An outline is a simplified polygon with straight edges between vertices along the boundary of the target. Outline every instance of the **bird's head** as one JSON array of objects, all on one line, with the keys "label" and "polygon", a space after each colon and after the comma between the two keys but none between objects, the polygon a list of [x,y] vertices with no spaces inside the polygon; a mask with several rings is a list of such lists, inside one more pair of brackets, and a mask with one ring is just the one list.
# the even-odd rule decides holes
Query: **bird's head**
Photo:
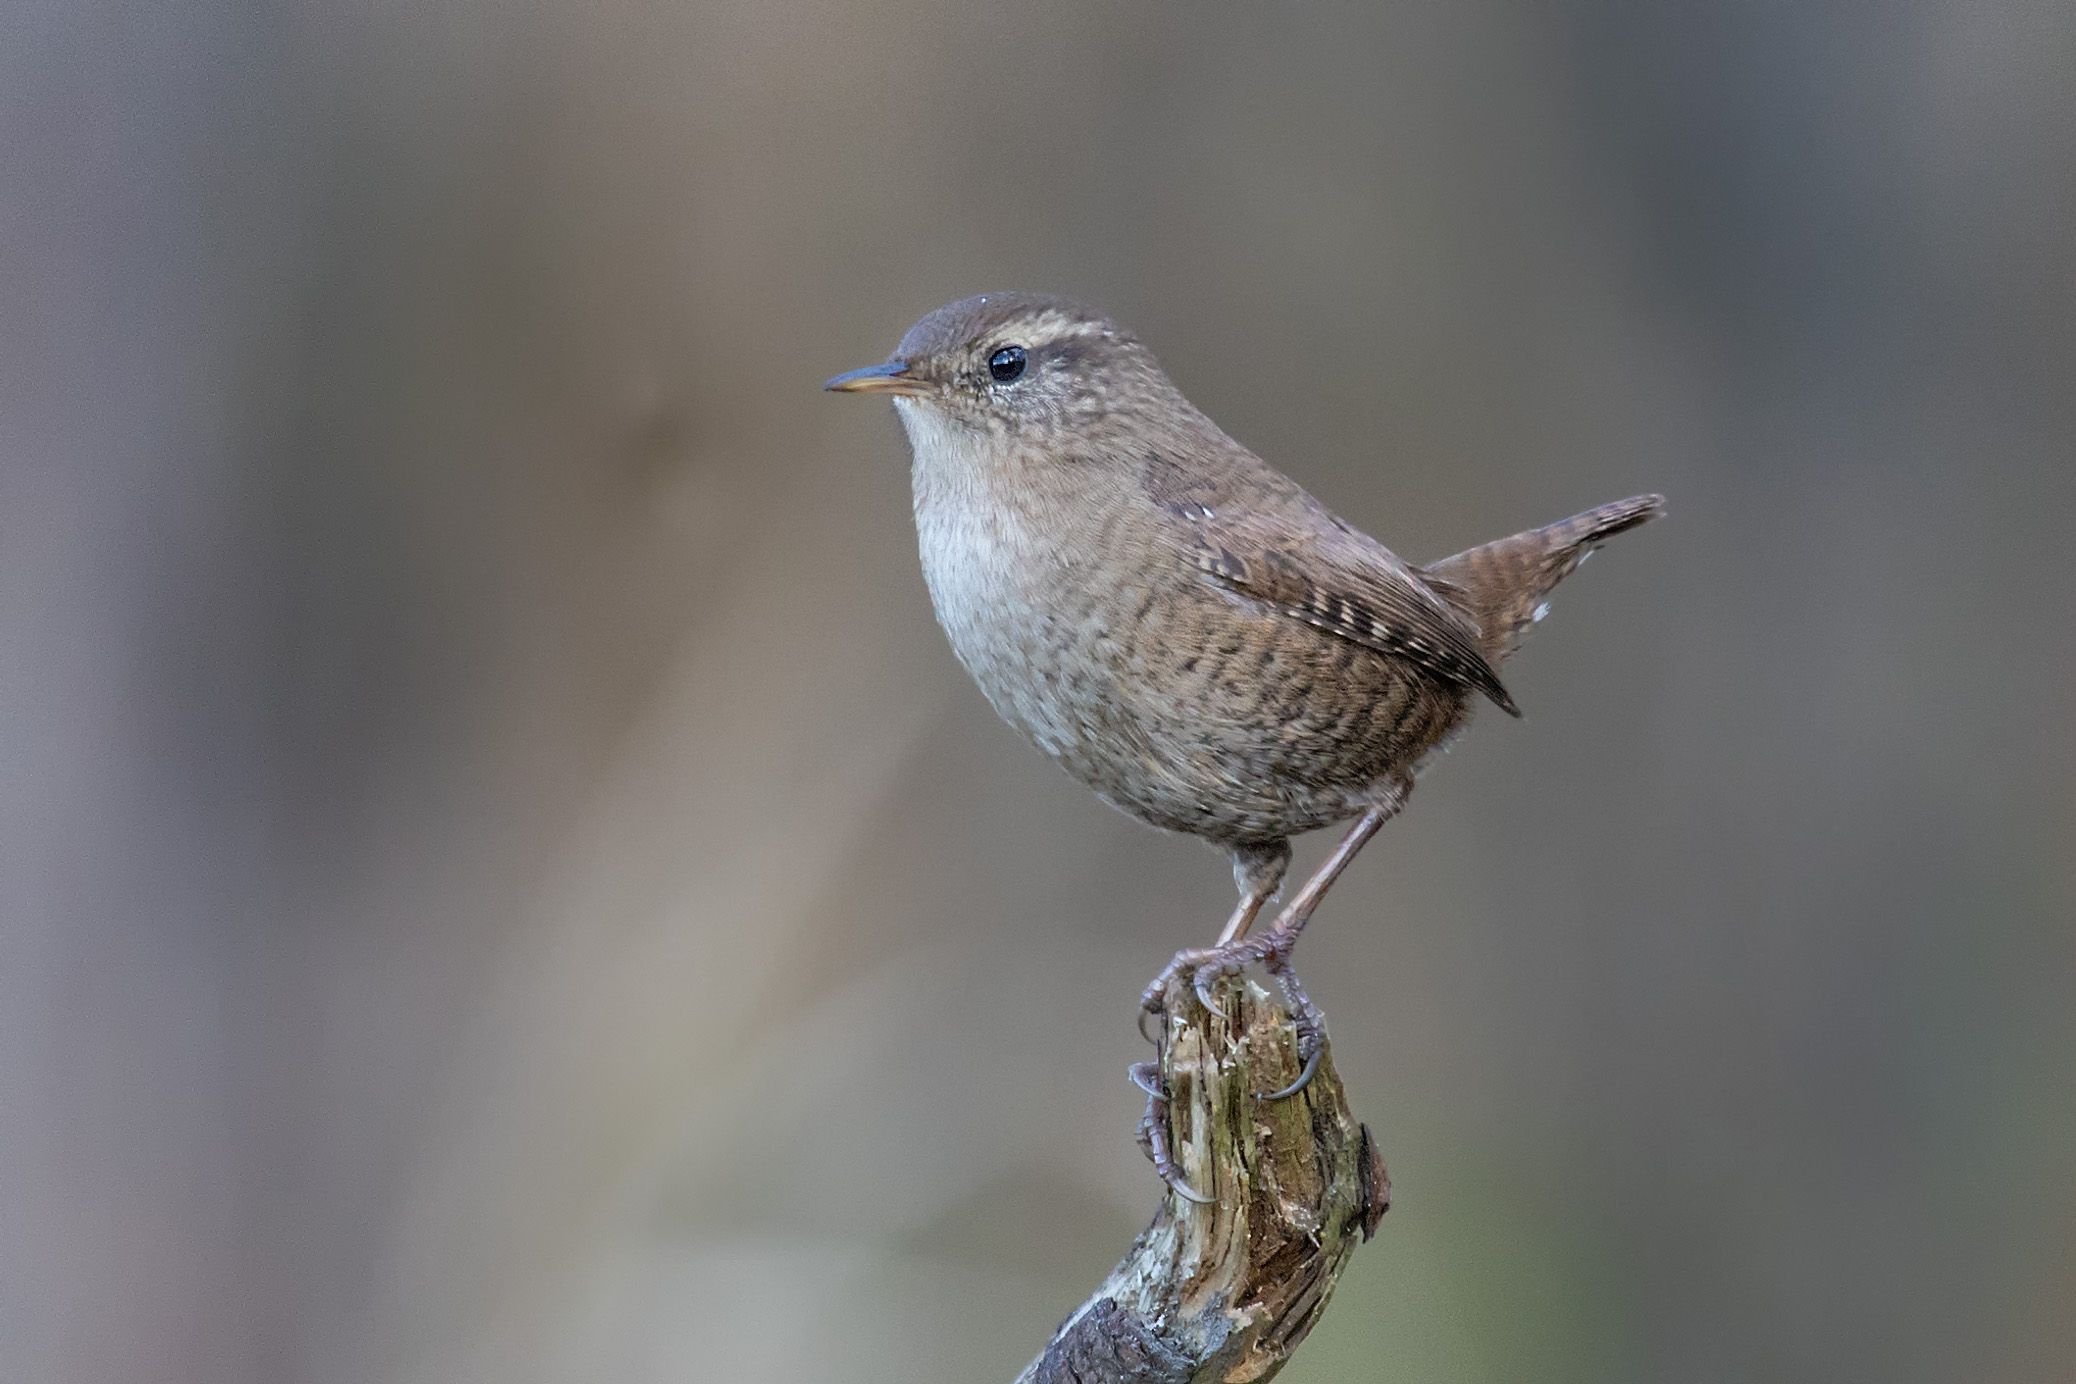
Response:
[{"label": "bird's head", "polygon": [[1135,337],[1104,316],[1068,299],[1034,293],[991,293],[955,301],[928,314],[909,329],[888,361],[834,377],[824,387],[837,392],[891,395],[913,440],[920,444],[923,434],[963,434],[1020,444],[1066,445],[1139,417],[1186,407],[1152,356]]}]

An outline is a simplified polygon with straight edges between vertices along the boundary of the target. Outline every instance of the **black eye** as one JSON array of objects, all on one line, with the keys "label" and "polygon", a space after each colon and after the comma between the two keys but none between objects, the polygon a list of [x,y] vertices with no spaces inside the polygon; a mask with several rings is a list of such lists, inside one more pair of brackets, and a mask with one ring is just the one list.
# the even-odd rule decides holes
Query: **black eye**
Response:
[{"label": "black eye", "polygon": [[989,369],[992,376],[998,382],[1010,382],[1021,376],[1027,367],[1027,353],[1024,347],[1016,345],[1007,345],[995,351],[989,360]]}]

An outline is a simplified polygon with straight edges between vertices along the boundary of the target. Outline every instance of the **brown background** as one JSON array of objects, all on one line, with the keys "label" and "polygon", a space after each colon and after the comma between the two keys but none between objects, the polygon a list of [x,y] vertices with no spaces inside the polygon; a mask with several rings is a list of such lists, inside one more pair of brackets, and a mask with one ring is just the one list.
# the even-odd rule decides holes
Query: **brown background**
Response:
[{"label": "brown background", "polygon": [[903,446],[885,410],[816,394],[824,375],[878,358],[927,307],[987,287],[1057,288],[1110,306],[1223,425],[1413,558],[1646,488],[1674,509],[1573,580],[1509,678],[1528,720],[1485,719],[1333,896],[1304,952],[1346,1075],[1392,1166],[1399,1202],[1287,1380],[2052,1380],[2076,1374],[2075,578],[2076,452],[2076,24],[2063,4],[1283,5],[594,0],[67,5],[21,0],[0,25],[0,1376],[27,1381],[979,1381],[1008,1378],[1144,1222],[1157,1188],[1132,1145],[1132,999],[1169,952],[1214,930],[1229,901],[1223,861],[1108,812],[1001,729],[941,645],[915,569]]}]

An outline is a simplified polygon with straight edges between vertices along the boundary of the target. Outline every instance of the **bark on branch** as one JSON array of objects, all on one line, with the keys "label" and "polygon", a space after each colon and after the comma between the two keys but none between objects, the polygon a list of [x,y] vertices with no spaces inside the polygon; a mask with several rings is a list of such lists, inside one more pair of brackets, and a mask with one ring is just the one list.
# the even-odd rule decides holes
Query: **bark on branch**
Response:
[{"label": "bark on branch", "polygon": [[1296,1034],[1283,1007],[1250,980],[1225,984],[1223,1012],[1207,1014],[1180,979],[1169,992],[1161,1060],[1171,1143],[1184,1178],[1216,1202],[1198,1206],[1172,1190],[1154,1220],[1098,1291],[1070,1317],[1015,1384],[1204,1384],[1267,1380],[1279,1370],[1322,1313],[1341,1270],[1358,1239],[1367,1240],[1388,1206],[1389,1181],[1366,1128],[1352,1117],[1328,1051],[1307,1090],[1283,1101],[1263,1101],[1256,1093],[1281,1089],[1297,1076]]}]

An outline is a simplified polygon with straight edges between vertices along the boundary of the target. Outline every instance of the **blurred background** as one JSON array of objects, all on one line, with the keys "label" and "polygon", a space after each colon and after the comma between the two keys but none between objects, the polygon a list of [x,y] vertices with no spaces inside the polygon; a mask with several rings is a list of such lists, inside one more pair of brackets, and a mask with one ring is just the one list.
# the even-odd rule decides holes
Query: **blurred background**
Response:
[{"label": "blurred background", "polygon": [[903,441],[887,409],[816,392],[945,299],[1001,286],[1070,291],[1130,322],[1213,417],[1351,518],[1418,560],[1648,488],[1673,510],[1569,583],[1508,677],[1528,719],[1485,718],[1332,895],[1301,956],[1398,1199],[1286,1380],[2061,1380],[2076,1374],[2076,435],[2076,18],[2065,4],[1734,5],[686,3],[11,3],[0,21],[0,1378],[28,1381],[1007,1381],[1125,1250],[1160,1190],[1133,1144],[1136,994],[1175,948],[1209,939],[1230,904],[1224,860],[1106,810],[996,723],[935,630],[915,562]]}]

